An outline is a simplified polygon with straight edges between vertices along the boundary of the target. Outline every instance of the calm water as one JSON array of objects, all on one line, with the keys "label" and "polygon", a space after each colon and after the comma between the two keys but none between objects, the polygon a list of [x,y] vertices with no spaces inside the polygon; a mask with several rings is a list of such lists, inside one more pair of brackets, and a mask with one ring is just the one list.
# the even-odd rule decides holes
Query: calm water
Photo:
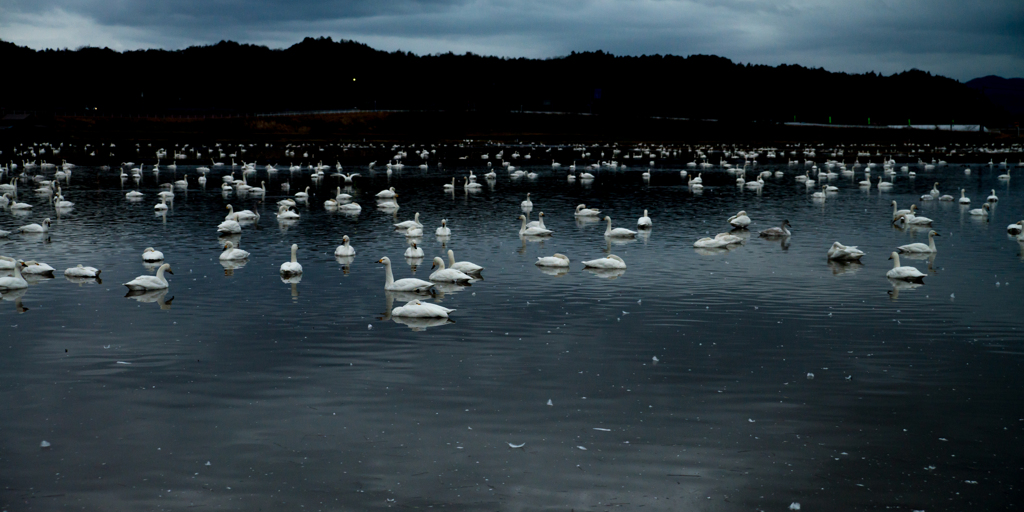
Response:
[{"label": "calm water", "polygon": [[[193,167],[145,173],[140,186],[118,180],[116,171],[77,167],[63,191],[76,207],[59,215],[23,181],[19,198],[36,206],[27,216],[0,213],[0,230],[53,217],[49,237],[13,236],[0,242],[0,254],[50,263],[58,273],[0,301],[1,348],[0,501],[4,510],[354,510],[399,508],[470,510],[785,510],[796,501],[806,510],[865,509],[920,510],[1019,509],[1022,503],[1024,348],[1022,248],[1004,229],[1024,216],[1020,181],[997,181],[998,167],[918,169],[916,181],[899,172],[893,192],[861,191],[850,178],[833,180],[843,190],[818,204],[795,178],[805,167],[760,166],[786,175],[769,179],[761,194],[738,188],[725,170],[703,171],[704,193],[692,194],[676,169],[656,169],[648,185],[637,169],[599,172],[593,184],[567,183],[564,171],[538,165],[539,179],[512,180],[504,173],[478,193],[464,194],[460,178],[470,169],[363,173],[350,192],[364,208],[358,216],[327,212],[321,205],[341,183],[333,176],[314,186],[297,222],[281,225],[273,215],[283,181],[295,192],[310,184],[308,171],[255,176],[271,190],[265,202],[220,193],[222,167],[212,170],[206,190],[197,187]],[[455,310],[452,323],[425,328],[389,319],[381,256],[392,258],[396,278],[429,276],[430,258],[445,249],[485,267],[482,280],[434,299]],[[889,225],[893,198],[904,208],[915,201],[941,234],[936,259],[903,261],[929,273],[922,287],[895,290],[885,276],[895,246],[927,239],[927,230],[898,230]],[[224,269],[217,230],[229,204],[262,212],[258,225],[244,227],[239,245],[253,254],[242,268]],[[140,255],[148,245],[163,251],[174,272],[168,293],[145,301],[125,296],[123,282],[149,272]],[[627,228],[648,208],[655,226],[649,235],[625,244],[605,243],[603,222],[577,223],[571,213],[579,202],[599,209]],[[726,218],[742,208],[754,219],[749,240],[732,251],[697,253],[695,239],[728,230]],[[944,194],[964,188],[977,209],[994,187],[1000,199],[988,221],[973,218],[957,203],[916,201],[937,180]],[[413,271],[402,256],[406,238],[391,226],[420,212],[428,258]],[[555,236],[539,243],[518,238],[520,203],[528,191]],[[187,174],[192,184],[165,216],[154,215],[157,187]],[[864,249],[863,265],[829,266],[824,253],[835,240]],[[610,250],[629,264],[620,276],[583,271],[581,261],[604,256]],[[305,273],[298,284],[283,283],[277,272],[296,242]],[[569,255],[573,266],[562,276],[542,272],[532,262],[557,251]],[[60,274],[78,263],[102,268],[102,283],[74,284]],[[372,195],[391,185],[400,193],[398,214],[378,211]],[[795,234],[785,242],[759,239],[755,232],[790,219]],[[332,255],[345,233],[358,253],[348,266]],[[432,234],[445,217],[454,235],[444,245]],[[455,194],[441,191],[453,172],[460,176]],[[139,203],[123,198],[134,187],[147,194]]]}]

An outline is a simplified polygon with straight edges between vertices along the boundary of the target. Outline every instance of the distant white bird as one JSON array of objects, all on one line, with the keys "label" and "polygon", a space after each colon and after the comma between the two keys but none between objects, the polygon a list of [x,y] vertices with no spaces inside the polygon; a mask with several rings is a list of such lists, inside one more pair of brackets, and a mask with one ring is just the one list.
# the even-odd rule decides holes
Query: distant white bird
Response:
[{"label": "distant white bird", "polygon": [[391,315],[397,317],[428,318],[449,318],[449,314],[457,310],[446,308],[436,304],[425,302],[417,299],[408,302],[403,306],[397,307],[392,310]]},{"label": "distant white bird", "polygon": [[438,268],[429,276],[429,280],[433,282],[443,282],[463,284],[467,284],[473,280],[472,277],[461,271],[445,267],[443,259],[439,257],[434,257],[431,269]]},{"label": "distant white bird", "polygon": [[729,224],[735,228],[746,228],[751,222],[751,220],[745,211],[741,211],[736,214],[732,216],[728,219]]},{"label": "distant white bird", "polygon": [[534,265],[548,267],[568,267],[570,263],[569,258],[563,254],[557,253],[552,256],[542,257],[538,257],[538,261]]},{"label": "distant white bird", "polygon": [[554,232],[545,228],[533,227],[527,227],[527,221],[525,215],[520,215],[519,218],[522,222],[521,230],[520,228],[519,233],[520,236],[549,236]]},{"label": "distant white bird", "polygon": [[990,209],[989,203],[983,203],[982,208],[972,209],[969,212],[970,215],[975,216],[981,216],[988,217]]},{"label": "distant white bird", "polygon": [[447,254],[449,259],[448,268],[461,271],[466,274],[473,275],[478,275],[484,268],[474,263],[467,261],[456,262],[455,259],[453,250],[449,249]]},{"label": "distant white bird", "polygon": [[521,203],[521,208],[532,208],[533,204],[530,198],[531,193],[527,193],[527,198],[523,201]]},{"label": "distant white bird", "polygon": [[442,219],[441,223],[442,225],[435,230],[435,235],[438,236],[446,237],[451,235],[451,230],[447,227],[446,223],[446,219]]},{"label": "distant white bird", "polygon": [[298,247],[296,243],[291,246],[291,260],[281,264],[280,269],[281,275],[286,277],[299,275],[303,273],[303,269],[301,265],[297,260],[297,253]]},{"label": "distant white bird", "polygon": [[888,271],[887,270],[886,276],[891,279],[918,282],[922,282],[926,274],[920,272],[916,267],[910,266],[901,266],[898,252],[892,252],[889,259],[894,261],[894,267]]},{"label": "distant white bird", "polygon": [[836,241],[829,250],[827,254],[828,260],[837,261],[860,261],[860,258],[866,254],[855,246],[846,246],[837,241]]},{"label": "distant white bird", "polygon": [[336,247],[334,254],[338,257],[349,256],[354,256],[356,253],[355,249],[350,245],[350,239],[348,235],[344,235],[342,239],[342,244]]},{"label": "distant white bird", "polygon": [[959,204],[969,205],[971,202],[971,200],[965,196],[965,189],[961,189],[961,196],[959,200]]},{"label": "distant white bird", "polygon": [[219,259],[223,261],[242,260],[248,258],[250,254],[249,252],[236,248],[233,242],[227,241],[224,246],[224,251],[220,254]]},{"label": "distant white bird", "polygon": [[145,275],[139,276],[123,285],[129,288],[129,290],[136,291],[158,290],[168,288],[169,284],[164,276],[164,272],[173,274],[170,264],[164,263],[158,269],[155,276]]},{"label": "distant white bird", "polygon": [[393,277],[390,259],[386,256],[377,261],[385,266],[385,290],[422,293],[426,293],[432,290],[435,285],[431,282],[413,278],[409,278],[401,279],[396,281]]},{"label": "distant white bird", "polygon": [[158,251],[151,247],[147,247],[144,251],[142,255],[142,259],[146,262],[156,262],[164,260],[164,256],[162,252]]},{"label": "distant white bird", "polygon": [[607,238],[633,238],[637,233],[634,231],[623,228],[612,228],[612,220],[609,216],[605,216],[604,220],[607,222],[607,227],[604,236]]},{"label": "distant white bird", "polygon": [[637,225],[638,229],[650,229],[652,226],[652,222],[648,214],[648,210],[644,209],[644,215],[638,219]]},{"label": "distant white bird", "polygon": [[993,188],[990,196],[988,196],[987,201],[990,202],[998,202],[998,198],[995,193],[996,192]]},{"label": "distant white bird", "polygon": [[583,204],[579,204],[576,208],[574,216],[579,217],[586,217],[597,216],[601,213],[599,209],[592,209],[588,208]]},{"label": "distant white bird", "polygon": [[86,267],[79,263],[76,267],[72,267],[65,270],[64,275],[68,277],[94,278],[98,277],[101,272],[100,270],[94,267]]},{"label": "distant white bird", "polygon": [[406,250],[404,254],[405,258],[415,259],[424,257],[424,253],[423,249],[417,246],[416,242],[411,242],[411,245]]},{"label": "distant white bird", "polygon": [[593,260],[585,261],[583,263],[584,267],[590,268],[609,269],[626,269],[626,264],[623,259],[615,255],[609,255],[605,257]]},{"label": "distant white bird", "polygon": [[791,231],[787,228],[791,227],[791,226],[788,220],[784,220],[779,227],[774,227],[763,230],[759,233],[760,236],[765,237],[786,237],[791,236]]},{"label": "distant white bird", "polygon": [[919,243],[909,244],[897,247],[898,252],[903,253],[936,253],[937,251],[934,240],[934,236],[942,236],[934,230],[930,230],[928,234],[929,244]]}]

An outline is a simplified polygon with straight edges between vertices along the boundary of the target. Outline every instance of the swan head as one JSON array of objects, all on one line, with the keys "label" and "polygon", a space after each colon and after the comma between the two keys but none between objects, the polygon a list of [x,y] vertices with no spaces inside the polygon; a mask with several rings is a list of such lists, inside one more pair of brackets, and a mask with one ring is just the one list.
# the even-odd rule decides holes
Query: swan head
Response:
[{"label": "swan head", "polygon": [[347,243],[351,240],[350,239],[348,235],[344,235],[342,239],[343,242]]},{"label": "swan head", "polygon": [[442,226],[446,226],[446,221],[447,223],[446,219],[442,219],[441,224],[442,222]]},{"label": "swan head", "polygon": [[611,222],[610,216],[605,216],[603,220],[610,222]]},{"label": "swan head", "polygon": [[608,255],[607,258],[610,259],[611,259],[624,263],[624,260],[618,256],[616,255]]},{"label": "swan head", "polygon": [[914,204],[912,205],[911,205],[910,209],[912,213],[916,211],[918,205]]},{"label": "swan head", "polygon": [[48,228],[51,224],[51,219],[49,218],[45,218],[42,223],[44,225]]},{"label": "swan head", "polygon": [[[385,256],[385,257],[380,258],[377,262],[385,265],[390,265],[391,262],[389,258]],[[414,242],[413,247],[415,247],[415,243]]]},{"label": "swan head", "polygon": [[234,246],[233,242],[229,241],[226,241],[223,247],[226,250],[233,248],[234,248]]},{"label": "swan head", "polygon": [[149,247],[144,250],[144,254],[150,252],[155,252],[155,250],[153,247]]},{"label": "swan head", "polygon": [[930,230],[929,233],[929,237],[940,236],[941,236],[939,233],[934,230]]},{"label": "swan head", "polygon": [[891,260],[898,259],[898,253],[893,251],[888,259],[889,260]]},{"label": "swan head", "polygon": [[518,220],[526,220],[526,217],[524,215],[520,215],[518,218]]},{"label": "swan head", "polygon": [[439,257],[434,257],[433,259],[433,263],[431,269],[437,268],[439,267],[443,267],[444,264],[442,259]]},{"label": "swan head", "polygon": [[784,220],[781,225],[781,227],[791,227],[791,225],[789,221],[788,220]]}]

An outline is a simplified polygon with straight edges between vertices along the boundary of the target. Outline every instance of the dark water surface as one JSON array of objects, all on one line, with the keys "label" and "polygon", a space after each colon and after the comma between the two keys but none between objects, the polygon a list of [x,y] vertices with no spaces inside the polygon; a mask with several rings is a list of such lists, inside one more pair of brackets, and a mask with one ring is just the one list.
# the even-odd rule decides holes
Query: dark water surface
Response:
[{"label": "dark water surface", "polygon": [[[538,165],[539,178],[512,180],[504,170],[478,193],[465,194],[460,183],[453,195],[441,190],[454,171],[362,172],[350,192],[364,208],[356,217],[323,209],[341,180],[330,176],[311,188],[312,200],[287,227],[274,218],[281,182],[292,182],[292,194],[310,184],[309,172],[255,175],[270,191],[264,203],[219,191],[224,168],[213,168],[205,191],[196,185],[194,167],[147,172],[138,187],[111,171],[77,167],[62,189],[74,208],[59,215],[23,181],[18,197],[36,206],[26,217],[0,213],[0,230],[53,217],[49,237],[14,235],[0,242],[0,254],[50,263],[58,274],[1,301],[0,503],[4,510],[356,510],[397,508],[468,510],[786,510],[795,501],[805,510],[1019,510],[1024,467],[1024,331],[1024,255],[1005,227],[1024,217],[1020,178],[1000,182],[1000,167],[940,167],[911,179],[898,171],[892,193],[857,188],[861,175],[833,180],[842,190],[820,203],[794,177],[806,168],[778,166],[760,194],[734,186],[734,177],[720,169],[703,171],[704,193],[692,194],[676,169],[657,169],[646,184],[637,169],[598,172],[594,183],[567,183],[564,171]],[[396,277],[428,277],[431,258],[445,249],[485,267],[484,280],[432,299],[452,309],[454,323],[416,329],[388,318],[381,256],[391,257]],[[892,199],[905,208],[915,201],[941,234],[934,260],[902,260],[928,273],[924,287],[895,289],[885,276],[888,254],[898,245],[927,240],[927,230],[899,230],[890,225]],[[253,254],[243,267],[227,271],[217,260],[221,245],[216,230],[228,204],[261,212],[259,224],[243,228],[239,245]],[[167,295],[151,303],[124,297],[123,282],[149,272],[140,255],[148,245],[163,251],[174,272]],[[645,208],[655,223],[649,235],[623,244],[605,242],[603,222],[576,223],[571,212],[578,203],[601,209],[619,226],[633,228]],[[745,245],[730,251],[699,253],[691,246],[697,238],[729,230],[725,219],[742,208],[755,220]],[[1000,198],[989,221],[973,218],[957,203],[916,201],[936,180],[944,194],[965,189],[978,209],[994,187]],[[427,258],[413,274],[402,256],[407,240],[391,226],[414,215],[420,211]],[[520,206],[528,191],[555,236],[540,242],[518,238]],[[834,240],[864,249],[863,265],[829,265],[825,252]],[[629,264],[618,277],[583,271],[581,261],[604,256],[610,250]],[[154,215],[157,187],[190,174],[166,216]],[[299,284],[284,283],[277,272],[295,242],[305,271]],[[102,284],[73,284],[60,274],[78,263],[102,268]],[[573,260],[568,274],[548,275],[532,263],[558,251]],[[376,209],[373,194],[389,185],[398,189],[401,207],[395,215]],[[758,239],[756,232],[789,219],[795,234],[785,242]],[[332,252],[347,233],[358,253],[349,266],[337,262]],[[444,245],[432,233],[444,217],[454,234]],[[123,194],[136,187],[147,196],[129,203]]]}]

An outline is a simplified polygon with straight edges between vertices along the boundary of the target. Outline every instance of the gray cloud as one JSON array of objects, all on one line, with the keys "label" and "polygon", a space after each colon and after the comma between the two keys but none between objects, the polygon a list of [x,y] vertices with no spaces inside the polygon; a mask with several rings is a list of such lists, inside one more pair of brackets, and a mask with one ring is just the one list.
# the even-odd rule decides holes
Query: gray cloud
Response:
[{"label": "gray cloud", "polygon": [[1024,11],[1017,0],[1000,0],[972,3],[949,0],[872,0],[861,2],[814,0],[596,0],[557,1],[525,0],[399,0],[388,2],[365,0],[165,0],[13,0],[0,7],[0,29],[7,40],[37,48],[93,45],[124,49],[144,47],[180,48],[194,44],[209,44],[225,39],[285,48],[307,36],[323,35],[360,41],[383,50],[402,49],[418,53],[461,52],[506,56],[549,57],[580,51],[601,49],[617,54],[717,54],[739,62],[771,64],[789,63],[849,72],[897,72],[916,67],[963,80],[986,74],[1019,76],[1024,64]]}]

